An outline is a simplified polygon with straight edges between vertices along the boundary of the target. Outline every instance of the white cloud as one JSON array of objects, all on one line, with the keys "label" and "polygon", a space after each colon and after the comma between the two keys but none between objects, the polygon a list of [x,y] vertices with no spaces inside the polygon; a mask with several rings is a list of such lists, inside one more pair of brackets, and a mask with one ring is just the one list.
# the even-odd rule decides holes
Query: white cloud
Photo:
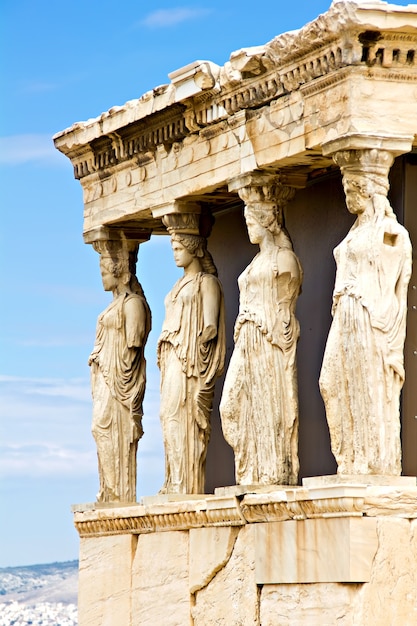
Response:
[{"label": "white cloud", "polygon": [[[13,478],[60,476],[64,477],[98,475],[95,443],[91,433],[91,422],[92,404],[89,377],[73,379],[46,377],[23,377],[0,374],[0,420],[2,427],[0,438],[0,478]],[[163,481],[164,460],[161,429],[159,422],[159,377],[150,371],[144,405],[144,436],[139,443],[138,456],[138,493],[153,493],[160,488]]]},{"label": "white cloud", "polygon": [[141,24],[151,28],[161,28],[175,26],[183,22],[204,17],[210,13],[211,9],[201,8],[176,7],[171,9],[163,9],[157,10],[149,14],[140,22]]},{"label": "white cloud", "polygon": [[78,449],[90,444],[91,396],[88,376],[82,379],[71,379],[31,377],[23,377],[3,375],[0,378],[0,418],[2,429],[0,440],[3,445],[16,447],[46,444],[60,448],[73,447]]},{"label": "white cloud", "polygon": [[87,449],[60,446],[53,442],[33,442],[35,443],[12,444],[0,446],[0,477],[27,476],[35,477],[53,475],[59,475],[76,476],[95,473],[97,466],[96,456],[93,448]]},{"label": "white cloud", "polygon": [[67,163],[67,159],[56,150],[53,143],[51,135],[47,134],[22,134],[0,137],[0,165],[18,165],[30,162],[39,162],[51,164],[59,164]]},{"label": "white cloud", "polygon": [[59,84],[57,83],[50,82],[38,80],[31,80],[23,83],[22,87],[22,91],[29,94],[42,93],[53,91],[59,88]]},{"label": "white cloud", "polygon": [[90,433],[91,413],[91,393],[88,379],[69,379],[24,377],[0,375],[0,420],[2,425],[0,459],[0,475],[4,477],[22,476],[74,475],[78,476],[96,471],[96,459],[94,442]]},{"label": "white cloud", "polygon": [[0,391],[3,386],[3,393],[7,396],[18,394],[20,398],[24,396],[32,395],[52,397],[59,397],[84,402],[90,402],[91,395],[89,382],[88,379],[69,379],[69,380],[50,378],[22,377],[4,375],[0,375]]}]

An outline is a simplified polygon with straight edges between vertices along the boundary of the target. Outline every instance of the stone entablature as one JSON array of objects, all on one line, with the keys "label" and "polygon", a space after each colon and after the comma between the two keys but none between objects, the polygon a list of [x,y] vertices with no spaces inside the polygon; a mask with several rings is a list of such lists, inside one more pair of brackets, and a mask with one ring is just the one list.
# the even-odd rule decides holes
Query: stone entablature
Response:
[{"label": "stone entablature", "polygon": [[198,61],[170,74],[171,82],[119,107],[114,107],[96,119],[77,124],[55,136],[56,147],[70,158],[84,191],[85,233],[100,225],[134,220],[153,231],[164,231],[160,219],[152,215],[152,210],[181,198],[195,197],[209,201],[225,189],[229,180],[243,173],[265,168],[282,169],[292,186],[304,186],[312,171],[333,166],[330,158],[323,156],[321,146],[329,141],[354,134],[372,136],[381,133],[380,119],[384,119],[384,136],[407,138],[409,150],[417,130],[417,61],[417,7],[399,7],[382,2],[346,2],[333,2],[329,11],[298,31],[281,35],[265,45],[234,52],[223,68],[207,61]]},{"label": "stone entablature", "polygon": [[[118,534],[142,534],[222,526],[241,526],[254,523],[265,523],[324,518],[355,517],[371,517],[393,515],[410,519],[417,519],[416,498],[417,500],[416,478],[403,478],[407,487],[392,486],[348,484],[324,485],[313,488],[300,487],[282,488],[257,488],[238,497],[232,494],[220,495],[184,496],[184,500],[179,500],[174,496],[158,496],[146,498],[147,503],[121,507],[108,507],[97,505],[77,505],[73,506],[75,526],[81,537],[94,537]],[[235,488],[219,488],[219,493],[229,490],[240,492]]]}]

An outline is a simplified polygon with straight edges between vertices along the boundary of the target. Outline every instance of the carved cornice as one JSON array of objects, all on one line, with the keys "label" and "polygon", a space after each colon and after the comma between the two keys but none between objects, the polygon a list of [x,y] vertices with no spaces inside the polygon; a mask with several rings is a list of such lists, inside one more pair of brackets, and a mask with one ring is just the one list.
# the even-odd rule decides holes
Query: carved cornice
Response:
[{"label": "carved cornice", "polygon": [[245,501],[242,505],[242,512],[248,523],[307,519],[329,517],[362,516],[364,500],[360,498],[330,498],[314,501],[274,502],[263,502]]},{"label": "carved cornice", "polygon": [[150,161],[157,146],[164,145],[169,149],[173,143],[182,141],[188,134],[202,130],[239,111],[258,108],[301,88],[306,96],[322,90],[346,78],[346,69],[350,67],[367,67],[367,75],[386,80],[417,82],[417,35],[394,33],[381,33],[377,43],[350,41],[347,37],[343,43],[339,40],[314,48],[301,56],[301,52],[287,59],[284,66],[271,59],[271,54],[267,46],[265,54],[274,68],[260,76],[240,76],[240,80],[229,82],[225,79],[220,93],[215,92],[191,99],[187,106],[176,104],[159,113],[130,125],[116,132],[99,137],[73,154],[74,174],[77,180],[98,171],[104,172],[127,160],[136,159],[139,166]]},{"label": "carved cornice", "polygon": [[[240,88],[225,89],[219,101],[220,107],[226,111],[228,115],[232,114],[243,109],[254,108],[265,105],[270,101],[288,92],[279,76],[273,76],[251,79],[243,79],[239,82]],[[204,114],[201,110],[199,113],[199,118],[204,120]]]},{"label": "carved cornice", "polygon": [[[268,66],[273,65],[273,71],[260,77],[246,79],[242,76],[240,81],[225,81],[220,102],[229,115],[244,108],[254,108],[265,105],[271,100],[308,86],[312,89],[312,83],[322,78],[321,88],[336,82],[342,78],[339,72],[345,68],[355,66],[364,67],[375,69],[375,76],[392,80],[417,80],[417,35],[411,34],[370,31],[366,40],[356,29],[337,38],[333,35],[333,41],[326,41],[325,37],[319,42],[315,40],[309,45],[304,42],[304,47],[283,56],[274,54],[274,45],[278,38],[265,47],[264,59],[268,59]],[[390,68],[390,72],[381,70]]]},{"label": "carved cornice", "polygon": [[138,166],[152,159],[152,154],[159,145],[163,145],[169,148],[174,143],[180,141],[189,133],[183,113],[184,106],[176,104],[161,112],[123,128],[117,133],[110,133],[95,139],[85,146],[83,150],[73,152],[74,177],[79,179],[99,171],[104,172],[109,171],[122,162],[136,158]]},{"label": "carved cornice", "polygon": [[[56,146],[73,161],[75,178],[82,179],[97,172],[104,179],[121,163],[126,161],[141,166],[153,160],[158,146],[164,146],[168,153],[174,144],[180,144],[186,136],[192,133],[204,133],[215,124],[250,109],[255,110],[299,90],[306,96],[325,89],[346,78],[348,68],[362,68],[364,79],[373,78],[399,82],[417,82],[417,13],[415,9],[382,4],[363,5],[348,0],[333,3],[328,11],[298,31],[280,35],[264,46],[249,48],[234,52],[224,66],[199,77],[198,69],[202,62],[190,64],[194,81],[202,80],[202,87],[181,98],[178,90],[183,88],[183,74],[187,67],[172,74],[180,76],[176,83],[153,90],[138,100],[113,109],[95,120],[77,124],[55,137]],[[203,62],[203,66],[211,67],[210,62]]]},{"label": "carved cornice", "polygon": [[[235,499],[228,498],[229,506],[210,506],[209,498],[204,504],[198,502],[197,508],[194,502],[181,503],[149,507],[132,507],[129,512],[123,512],[123,509],[109,509],[107,515],[103,509],[98,509],[89,513],[76,513],[74,523],[80,536],[123,534],[137,534],[170,531],[213,526],[239,526],[251,523],[331,517],[363,516],[365,487],[362,494],[347,495],[342,493],[332,496],[313,499],[301,488],[299,494],[294,497],[292,492],[281,494],[247,494],[240,503]],[[371,505],[376,506],[374,497]],[[159,513],[158,508],[163,509]]]},{"label": "carved cornice", "polygon": [[307,54],[314,54],[315,50],[321,49],[323,45],[339,40],[342,42],[344,51],[351,50],[348,62],[362,61],[364,47],[371,47],[375,43],[380,42],[385,35],[395,40],[414,41],[416,36],[415,27],[417,13],[414,5],[409,7],[398,7],[379,1],[371,6],[367,3],[362,4],[356,0],[346,0],[333,3],[327,12],[319,16],[312,22],[307,24],[298,31],[285,33],[274,38],[266,47],[275,60],[282,65],[301,58]]},{"label": "carved cornice", "polygon": [[105,508],[94,505],[82,505],[73,507],[75,526],[81,537],[87,537],[120,534],[139,534],[218,526],[240,526],[251,523],[335,517],[386,516],[398,516],[409,519],[417,519],[417,487],[377,486],[362,484],[334,484],[316,488],[294,487],[279,488],[275,491],[263,492],[261,487],[238,497],[232,495],[224,496],[205,496],[200,499],[181,500],[155,504]]},{"label": "carved cornice", "polygon": [[282,498],[278,499],[275,494],[247,494],[242,501],[242,512],[247,522],[268,522],[326,517],[362,516],[363,512],[364,500],[366,492],[366,487],[336,487],[311,491],[301,488],[285,491]]},{"label": "carved cornice", "polygon": [[205,500],[188,500],[150,505],[145,506],[141,505],[119,508],[95,508],[83,511],[75,511],[74,524],[81,537],[120,534],[136,534],[177,530],[183,530],[194,528],[220,526],[240,526],[246,523],[236,497],[222,497],[209,496]]}]

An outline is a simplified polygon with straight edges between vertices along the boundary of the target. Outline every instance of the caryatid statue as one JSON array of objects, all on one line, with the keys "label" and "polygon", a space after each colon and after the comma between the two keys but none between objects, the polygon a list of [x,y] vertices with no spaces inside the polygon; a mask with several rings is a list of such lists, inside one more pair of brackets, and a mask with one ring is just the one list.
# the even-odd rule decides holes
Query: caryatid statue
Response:
[{"label": "caryatid statue", "polygon": [[210,419],[216,378],[223,373],[225,350],[224,306],[222,288],[217,276],[217,271],[207,247],[207,239],[199,229],[199,215],[191,214],[172,214],[165,216],[163,220],[170,234],[175,264],[184,269],[184,273],[165,298],[165,318],[158,344],[158,362],[161,372],[161,396],[160,415],[165,451],[165,482],[160,493],[181,493],[192,494],[205,493],[205,464],[210,431]]},{"label": "caryatid statue", "polygon": [[138,442],[143,435],[142,422],[143,409],[142,404],[144,396],[146,379],[144,349],[151,326],[151,313],[141,286],[135,276],[138,244],[122,237],[118,240],[96,241],[93,246],[100,255],[100,267],[104,290],[113,292],[113,302],[98,316],[95,345],[89,359],[93,400],[93,412],[92,431],[97,447],[100,487],[97,502],[136,502],[136,458]]},{"label": "caryatid statue", "polygon": [[397,475],[401,474],[401,454],[399,409],[400,393],[404,380],[403,351],[406,330],[407,288],[411,273],[411,244],[406,229],[399,224],[387,198],[389,170],[394,158],[386,149],[340,150],[333,158],[341,168],[347,207],[357,218],[344,240],[334,250],[337,268],[333,299],[333,320],[327,341],[320,378],[320,388],[324,400],[331,439],[332,450],[337,462],[339,474],[374,474]]},{"label": "caryatid statue", "polygon": [[296,358],[296,348],[300,327],[294,313],[302,282],[302,269],[283,221],[283,208],[294,195],[294,190],[282,184],[277,176],[253,173],[246,185],[243,176],[241,185],[235,186],[245,204],[244,214],[251,243],[259,245],[259,252],[238,279],[240,294],[240,305],[234,333],[235,346],[226,376],[220,408],[224,437],[234,450],[236,482],[243,485],[272,484],[293,485],[298,482],[298,400]]}]

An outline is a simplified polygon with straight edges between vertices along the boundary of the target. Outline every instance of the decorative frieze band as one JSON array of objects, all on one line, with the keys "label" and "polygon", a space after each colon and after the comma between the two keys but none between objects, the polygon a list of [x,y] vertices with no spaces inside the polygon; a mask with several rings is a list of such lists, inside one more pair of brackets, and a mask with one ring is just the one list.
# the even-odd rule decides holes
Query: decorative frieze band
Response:
[{"label": "decorative frieze band", "polygon": [[136,534],[177,530],[214,526],[240,526],[246,523],[236,497],[208,497],[204,500],[190,500],[148,505],[143,505],[115,508],[94,508],[80,511],[83,507],[75,507],[74,524],[81,537],[93,535],[105,535],[131,533]]},{"label": "decorative frieze band", "polygon": [[242,110],[258,108],[301,88],[306,95],[324,87],[323,80],[333,83],[344,79],[347,68],[365,68],[369,71],[381,73],[383,79],[407,81],[417,80],[417,36],[413,34],[382,32],[375,30],[353,33],[343,39],[339,37],[309,46],[292,54],[281,55],[275,40],[250,57],[252,71],[239,70],[242,64],[242,54],[229,62],[221,69],[219,88],[195,97],[184,103],[175,103],[160,112],[125,127],[122,133],[110,133],[92,141],[73,159],[75,178],[79,179],[98,171],[105,171],[124,161],[136,158],[139,166],[152,160],[156,147],[161,144],[168,148],[191,133],[198,132]]},{"label": "decorative frieze band", "polygon": [[[392,77],[398,80],[399,76],[397,70],[401,70],[401,80],[417,79],[414,71],[410,74],[417,62],[417,39],[416,35],[386,34],[372,31],[367,38],[359,35],[358,39],[341,45],[340,40],[297,58],[292,61],[288,59],[285,66],[280,66],[276,59],[269,60],[275,65],[274,69],[276,73],[254,80],[242,80],[239,84],[245,83],[242,87],[223,98],[220,102],[229,115],[244,108],[253,108],[296,90],[318,78],[326,77],[345,67],[358,66],[389,68],[393,70]],[[332,82],[338,79],[333,75]],[[409,74],[404,74],[405,70],[409,70]]]},{"label": "decorative frieze band", "polygon": [[139,165],[152,159],[152,154],[158,145],[170,146],[174,143],[180,141],[190,132],[186,125],[186,120],[183,114],[184,106],[177,103],[163,112],[147,119],[147,123],[140,121],[122,130],[124,134],[112,133],[91,142],[83,151],[79,159],[74,159],[74,175],[77,180],[95,172],[109,169],[126,160],[137,157]]},{"label": "decorative frieze band", "polygon": [[322,518],[367,517],[394,515],[412,519],[417,518],[417,487],[354,485],[344,485],[340,484],[311,489],[303,487],[293,487],[269,492],[247,493],[239,496],[229,495],[224,496],[208,495],[201,499],[195,499],[107,508],[94,505],[82,505],[74,507],[74,524],[81,537],[121,534],[138,534],[221,526],[240,526],[250,523],[259,523]]},{"label": "decorative frieze band", "polygon": [[[271,486],[262,493],[262,488],[258,488],[258,493],[249,492],[242,494],[243,487],[236,491],[237,495],[209,495],[187,500],[167,501],[158,503],[158,497],[151,498],[155,503],[134,505],[122,507],[106,507],[95,504],[74,506],[74,524],[80,536],[85,537],[123,534],[127,533],[138,534],[207,527],[224,526],[242,526],[246,524],[322,518],[371,517],[394,515],[410,519],[417,519],[417,487],[403,486],[383,486],[338,484],[308,489],[304,487],[287,487],[271,491]],[[225,490],[234,490],[230,487]]]}]

